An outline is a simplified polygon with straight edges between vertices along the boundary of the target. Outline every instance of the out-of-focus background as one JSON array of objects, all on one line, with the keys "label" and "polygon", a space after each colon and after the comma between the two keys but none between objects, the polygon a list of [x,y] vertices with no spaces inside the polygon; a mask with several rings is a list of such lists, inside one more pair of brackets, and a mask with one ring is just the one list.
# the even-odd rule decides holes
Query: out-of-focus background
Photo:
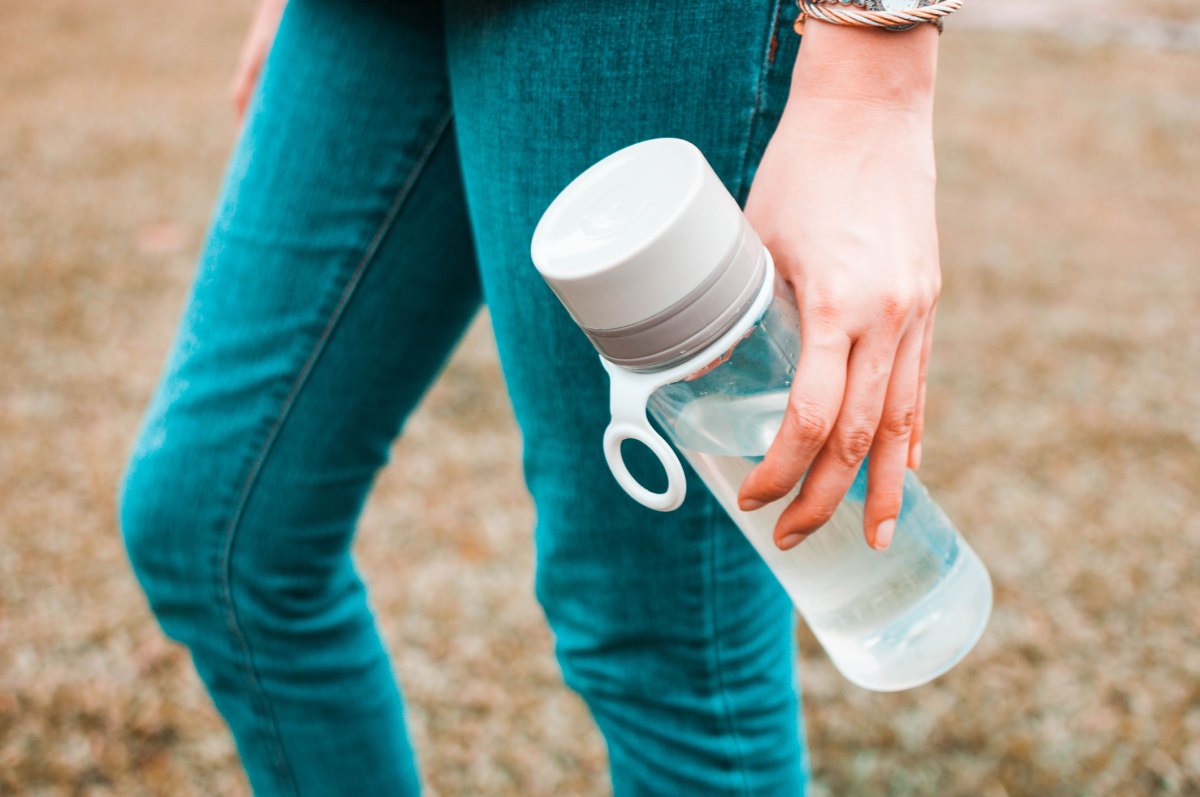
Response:
[{"label": "out-of-focus background", "polygon": [[[992,569],[998,603],[987,636],[964,663],[932,685],[901,694],[871,694],[840,679],[805,630],[798,631],[817,795],[1071,795],[1200,795],[1200,11],[1192,0],[976,0],[949,24],[943,41],[938,124],[945,285],[932,370],[923,478]],[[0,795],[240,795],[248,792],[229,738],[182,650],[163,640],[130,573],[114,522],[114,494],[124,458],[181,309],[235,127],[226,89],[253,8],[240,0],[191,3],[13,0],[0,4]],[[430,795],[603,795],[607,790],[604,750],[581,703],[559,683],[549,635],[531,593],[530,508],[519,474],[519,448],[485,318],[481,318],[401,440],[367,511],[356,549],[410,703],[412,725]],[[432,497],[468,488],[482,511],[451,506]]]}]

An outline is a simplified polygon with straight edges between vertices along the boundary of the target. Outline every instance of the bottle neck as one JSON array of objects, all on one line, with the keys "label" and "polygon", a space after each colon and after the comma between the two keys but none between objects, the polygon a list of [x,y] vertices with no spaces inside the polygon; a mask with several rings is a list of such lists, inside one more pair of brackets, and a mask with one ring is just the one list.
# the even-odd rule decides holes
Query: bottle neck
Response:
[{"label": "bottle neck", "polygon": [[[684,472],[674,451],[651,425],[647,417],[647,405],[654,393],[665,386],[686,379],[736,345],[755,325],[771,305],[775,294],[775,274],[772,260],[764,247],[764,274],[749,306],[720,337],[703,349],[657,371],[639,371],[621,366],[602,356],[601,362],[610,379],[610,408],[612,419],[605,433],[604,448],[606,459],[614,475],[625,491],[645,506],[662,511],[674,510],[682,503],[686,490]],[[668,475],[668,489],[662,493],[652,493],[639,483],[624,464],[621,442],[632,438],[647,446],[658,458]]]},{"label": "bottle neck", "polygon": [[704,282],[675,304],[650,318],[635,324],[615,329],[584,329],[601,355],[611,362],[627,369],[642,372],[657,372],[671,368],[703,350],[722,337],[744,317],[765,284],[770,286],[773,269],[768,252],[752,229],[745,225],[743,232],[730,252]]},{"label": "bottle neck", "polygon": [[656,385],[660,385],[697,377],[697,372],[714,369],[760,320],[770,307],[775,297],[776,276],[772,258],[764,247],[763,271],[748,302],[738,303],[739,311],[731,316],[721,334],[704,347],[683,352],[658,366],[650,368],[633,368],[621,364],[602,354],[601,358],[610,371],[619,370]]}]

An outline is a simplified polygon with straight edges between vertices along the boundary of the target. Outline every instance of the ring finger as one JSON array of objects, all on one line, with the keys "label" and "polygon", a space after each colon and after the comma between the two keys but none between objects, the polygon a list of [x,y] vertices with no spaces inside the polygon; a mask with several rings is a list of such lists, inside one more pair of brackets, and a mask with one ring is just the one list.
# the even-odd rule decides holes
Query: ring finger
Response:
[{"label": "ring finger", "polygon": [[798,496],[782,513],[775,530],[775,539],[782,548],[790,548],[815,531],[830,518],[853,481],[863,460],[870,450],[883,411],[884,399],[896,352],[896,344],[885,340],[866,342],[860,339],[851,351],[847,369],[847,381],[844,401],[828,440],[817,455],[808,471]]}]

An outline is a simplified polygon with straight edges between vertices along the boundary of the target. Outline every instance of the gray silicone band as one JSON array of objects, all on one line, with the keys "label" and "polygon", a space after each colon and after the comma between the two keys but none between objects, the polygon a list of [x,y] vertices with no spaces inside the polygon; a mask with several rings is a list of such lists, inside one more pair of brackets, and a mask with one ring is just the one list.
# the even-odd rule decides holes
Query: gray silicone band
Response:
[{"label": "gray silicone band", "polygon": [[642,371],[656,370],[674,365],[713,342],[731,327],[752,302],[766,274],[763,244],[748,224],[743,224],[740,235],[729,253],[704,281],[681,300],[650,318],[632,325],[611,329],[583,329],[600,353],[611,362],[630,369]]}]

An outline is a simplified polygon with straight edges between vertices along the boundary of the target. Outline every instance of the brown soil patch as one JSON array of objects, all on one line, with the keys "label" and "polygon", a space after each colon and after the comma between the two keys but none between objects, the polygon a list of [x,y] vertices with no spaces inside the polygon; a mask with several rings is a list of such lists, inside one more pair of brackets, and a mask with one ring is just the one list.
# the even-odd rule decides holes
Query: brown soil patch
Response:
[{"label": "brown soil patch", "polygon": [[[1200,173],[1200,56],[961,27],[944,37],[939,125],[945,289],[932,374],[924,478],[990,565],[997,587],[997,608],[986,638],[965,663],[933,685],[900,695],[867,694],[838,678],[805,631],[800,636],[817,795],[1063,795],[1200,795],[1200,431],[1200,238],[1196,175]],[[233,795],[247,793],[230,741],[181,651],[163,641],[127,568],[114,523],[113,496],[123,460],[178,315],[234,128],[224,91],[249,10],[234,0],[168,6],[137,0],[119,8],[57,0],[0,5],[0,658],[0,795]],[[529,509],[519,474],[519,452],[486,326],[480,323],[411,424],[369,507],[357,549],[406,690],[430,795],[601,795],[606,790],[604,751],[580,703],[559,683],[547,633],[530,592]],[[1154,6],[1195,24],[1191,4],[1162,1]],[[436,499],[458,485],[472,493],[471,508]]]}]

